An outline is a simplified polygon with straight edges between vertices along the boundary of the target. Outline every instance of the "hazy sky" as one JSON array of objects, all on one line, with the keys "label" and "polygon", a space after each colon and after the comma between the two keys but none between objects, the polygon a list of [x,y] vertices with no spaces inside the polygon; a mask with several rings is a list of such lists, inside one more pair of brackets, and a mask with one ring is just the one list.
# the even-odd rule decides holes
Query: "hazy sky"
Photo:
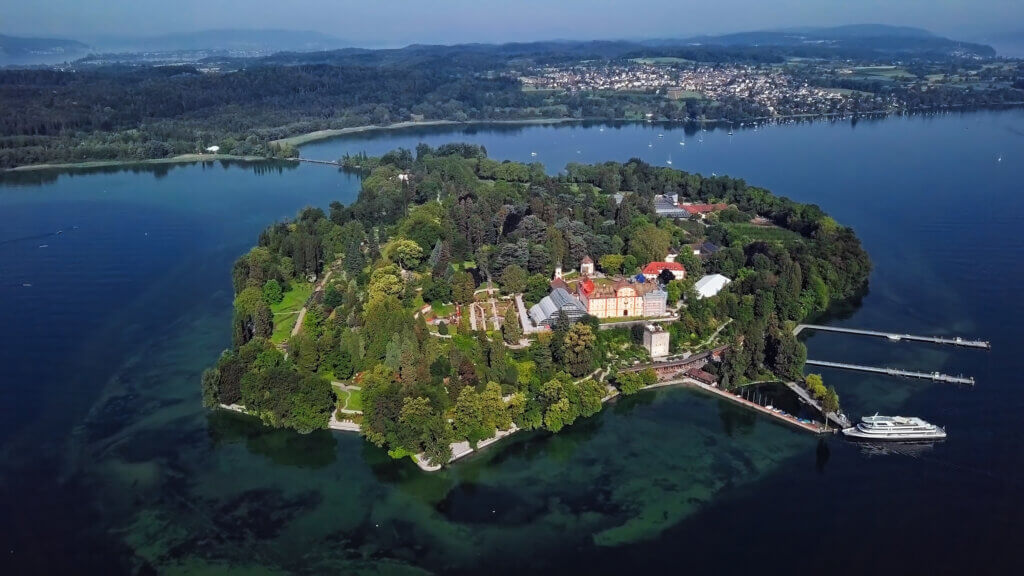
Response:
[{"label": "hazy sky", "polygon": [[402,45],[414,42],[452,43],[474,41],[491,42],[563,38],[584,39],[609,38],[670,37],[806,25],[829,25],[859,23],[880,23],[919,26],[952,37],[967,38],[1024,29],[1024,0],[516,0],[153,0],[0,0],[0,32],[17,35],[52,35],[82,39],[99,35],[148,35],[225,28],[315,30],[360,44]]}]

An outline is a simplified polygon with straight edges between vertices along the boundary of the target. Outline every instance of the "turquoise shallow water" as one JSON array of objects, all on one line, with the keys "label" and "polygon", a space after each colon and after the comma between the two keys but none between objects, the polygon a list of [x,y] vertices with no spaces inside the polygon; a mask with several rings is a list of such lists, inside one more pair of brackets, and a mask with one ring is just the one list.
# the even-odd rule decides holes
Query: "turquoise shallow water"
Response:
[{"label": "turquoise shallow water", "polygon": [[859,233],[876,265],[866,297],[825,321],[880,329],[983,337],[994,341],[991,353],[819,334],[808,338],[810,357],[975,375],[975,389],[826,371],[852,414],[900,411],[946,425],[951,439],[929,450],[877,455],[833,438],[823,443],[690,390],[661,390],[630,398],[556,436],[537,434],[519,437],[431,476],[407,462],[396,462],[355,436],[324,432],[303,436],[263,428],[242,416],[205,412],[200,406],[198,375],[230,341],[230,265],[266,224],[306,206],[353,200],[359,181],[324,166],[279,167],[216,164],[50,176],[20,175],[0,178],[0,265],[1,325],[0,512],[7,573],[213,572],[341,573],[618,572],[632,568],[780,572],[823,567],[836,574],[884,568],[943,573],[1014,571],[1023,566],[1010,552],[1024,522],[1024,455],[1016,428],[1024,398],[1016,379],[1023,366],[1019,356],[1024,208],[1024,112],[1008,111],[850,123],[821,123],[702,134],[666,126],[547,126],[412,130],[359,135],[305,146],[305,157],[333,159],[344,153],[453,141],[483,142],[492,157],[544,162],[552,172],[573,161],[625,160],[634,156],[682,169],[739,176],[800,201],[814,202]]}]

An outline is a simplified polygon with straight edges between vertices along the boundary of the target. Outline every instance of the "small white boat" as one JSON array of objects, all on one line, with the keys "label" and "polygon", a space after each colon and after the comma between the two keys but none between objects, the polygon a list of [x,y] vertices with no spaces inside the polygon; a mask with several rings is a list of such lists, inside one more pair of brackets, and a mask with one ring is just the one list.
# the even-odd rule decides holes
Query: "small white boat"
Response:
[{"label": "small white boat", "polygon": [[536,157],[537,155],[537,153],[535,152],[531,152],[531,156],[533,157]]},{"label": "small white boat", "polygon": [[945,439],[946,435],[945,429],[929,423],[917,417],[888,416],[877,415],[863,417],[861,422],[854,426],[843,429],[843,434],[848,437],[859,439],[894,441],[909,440]]}]

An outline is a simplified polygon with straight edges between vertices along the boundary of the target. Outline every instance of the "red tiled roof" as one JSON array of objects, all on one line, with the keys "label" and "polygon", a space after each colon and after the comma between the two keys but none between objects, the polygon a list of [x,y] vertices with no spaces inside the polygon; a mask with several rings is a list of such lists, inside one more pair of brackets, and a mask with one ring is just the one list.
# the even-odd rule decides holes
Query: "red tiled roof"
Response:
[{"label": "red tiled roof", "polygon": [[585,278],[581,283],[580,287],[584,295],[589,295],[593,293],[595,289],[595,285],[593,281],[589,278]]},{"label": "red tiled roof", "polygon": [[594,261],[588,256],[584,256],[581,262],[583,264],[592,264]]},{"label": "red tiled roof", "polygon": [[711,212],[728,208],[727,204],[718,203],[720,204],[682,204],[681,208],[690,214],[699,214]]},{"label": "red tiled roof", "polygon": [[646,275],[649,274],[657,275],[662,271],[666,269],[673,271],[681,271],[686,272],[684,267],[681,263],[673,262],[651,262],[643,268],[642,273]]},{"label": "red tiled roof", "polygon": [[567,289],[569,287],[564,280],[560,278],[555,278],[550,282],[550,286],[552,289],[559,288]]}]

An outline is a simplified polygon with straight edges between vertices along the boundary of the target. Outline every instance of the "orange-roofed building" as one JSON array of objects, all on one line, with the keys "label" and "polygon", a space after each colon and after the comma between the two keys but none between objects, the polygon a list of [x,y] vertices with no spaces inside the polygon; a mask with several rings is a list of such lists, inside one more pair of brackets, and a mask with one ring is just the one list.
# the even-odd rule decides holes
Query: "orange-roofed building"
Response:
[{"label": "orange-roofed building", "polygon": [[676,280],[683,280],[685,277],[685,268],[681,263],[675,262],[662,261],[660,262],[650,262],[643,268],[642,273],[647,280],[653,280],[657,279],[663,270],[668,270],[672,273]]},{"label": "orange-roofed building", "polygon": [[681,204],[680,207],[690,215],[697,215],[703,218],[708,213],[724,210],[729,206],[723,203],[718,203],[716,204]]}]

